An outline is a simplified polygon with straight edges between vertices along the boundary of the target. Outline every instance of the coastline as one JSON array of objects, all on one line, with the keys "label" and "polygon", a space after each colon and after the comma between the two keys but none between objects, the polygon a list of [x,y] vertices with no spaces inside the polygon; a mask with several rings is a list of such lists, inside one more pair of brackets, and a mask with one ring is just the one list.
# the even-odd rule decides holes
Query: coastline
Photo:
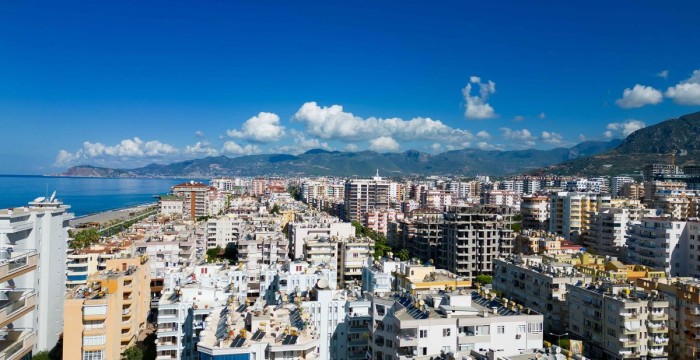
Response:
[{"label": "coastline", "polygon": [[92,222],[99,223],[105,223],[116,220],[125,220],[131,217],[130,213],[136,212],[152,206],[157,206],[158,202],[150,202],[142,204],[109,210],[80,216],[70,220],[70,225],[73,227],[83,224]]}]

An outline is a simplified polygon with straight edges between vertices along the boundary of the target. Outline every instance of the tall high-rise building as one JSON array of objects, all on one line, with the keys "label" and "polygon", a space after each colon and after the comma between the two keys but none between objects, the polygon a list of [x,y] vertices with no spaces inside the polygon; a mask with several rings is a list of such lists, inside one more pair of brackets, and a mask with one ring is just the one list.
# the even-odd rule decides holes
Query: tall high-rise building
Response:
[{"label": "tall high-rise building", "polygon": [[611,201],[611,196],[597,193],[559,192],[551,194],[549,210],[550,214],[549,221],[549,232],[561,235],[568,240],[576,240],[585,231],[589,215],[591,211],[599,211],[601,207],[610,205]]},{"label": "tall high-rise building", "polygon": [[506,206],[461,206],[450,206],[444,216],[444,223],[442,233],[441,255],[438,261],[442,261],[442,267],[458,275],[472,279],[479,274],[490,274],[493,270],[493,260],[499,256],[511,253],[515,236],[514,231],[510,228],[514,222],[513,218],[515,214],[511,208]]},{"label": "tall high-rise building", "polygon": [[205,184],[192,181],[191,182],[183,183],[173,186],[172,191],[173,195],[183,198],[185,206],[184,207],[183,215],[192,219],[199,217],[208,215],[209,203],[209,195],[210,191],[216,191],[216,189]]},{"label": "tall high-rise building", "polygon": [[69,222],[74,216],[68,212],[69,207],[53,197],[50,199],[38,198],[27,206],[0,210],[0,299],[3,309],[14,309],[10,311],[3,310],[0,316],[3,338],[0,342],[0,358],[9,359],[18,359],[31,351],[50,350],[56,344],[63,329],[63,309],[67,267],[66,262]]},{"label": "tall high-rise building", "polygon": [[377,170],[377,175],[371,179],[358,179],[348,180],[345,184],[344,200],[345,212],[345,220],[350,221],[361,221],[363,213],[367,212],[371,209],[378,210],[389,208],[390,202],[389,194],[390,192],[390,182],[385,180],[380,177]]}]

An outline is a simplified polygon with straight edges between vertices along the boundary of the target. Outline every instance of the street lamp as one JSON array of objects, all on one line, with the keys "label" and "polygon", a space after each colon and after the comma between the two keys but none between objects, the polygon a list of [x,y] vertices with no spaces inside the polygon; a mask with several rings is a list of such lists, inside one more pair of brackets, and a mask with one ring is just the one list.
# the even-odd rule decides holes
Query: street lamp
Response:
[{"label": "street lamp", "polygon": [[558,338],[557,345],[557,346],[561,348],[560,340],[562,336],[567,336],[569,335],[568,331],[567,333],[561,334],[548,333],[550,334],[548,335],[556,336]]}]

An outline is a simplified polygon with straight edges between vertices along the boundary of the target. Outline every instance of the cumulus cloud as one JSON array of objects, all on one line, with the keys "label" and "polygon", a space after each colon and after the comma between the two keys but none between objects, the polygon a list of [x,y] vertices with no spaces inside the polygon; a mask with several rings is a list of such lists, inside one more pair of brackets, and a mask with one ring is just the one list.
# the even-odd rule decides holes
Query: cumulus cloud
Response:
[{"label": "cumulus cloud", "polygon": [[198,130],[195,132],[195,136],[198,137],[200,137],[201,138],[205,136],[204,132],[200,131],[202,130]]},{"label": "cumulus cloud", "polygon": [[509,140],[517,144],[520,144],[529,147],[535,146],[537,139],[528,129],[517,130],[504,127],[500,129],[501,135],[505,140]]},{"label": "cumulus cloud", "polygon": [[656,74],[657,77],[662,77],[660,78],[666,79],[668,78],[669,70],[663,70]]},{"label": "cumulus cloud", "polygon": [[358,146],[357,145],[352,143],[348,143],[344,148],[345,151],[350,152],[355,152],[358,150]]},{"label": "cumulus cloud", "polygon": [[117,161],[128,159],[141,158],[160,158],[179,153],[178,149],[171,145],[163,143],[157,140],[147,141],[143,141],[138,136],[131,139],[124,139],[117,144],[112,146],[108,146],[98,142],[94,143],[89,141],[85,141],[80,149],[72,153],[66,150],[60,150],[58,154],[54,166],[61,166],[71,165],[91,159],[97,159],[104,160],[111,159]]},{"label": "cumulus cloud", "polygon": [[607,138],[611,138],[615,136],[619,136],[626,137],[632,133],[646,126],[643,121],[631,119],[624,122],[609,123],[606,128],[604,135]]},{"label": "cumulus cloud", "polygon": [[665,93],[665,96],[672,99],[676,104],[683,105],[700,105],[700,70],[695,70],[689,78],[672,87],[669,87]]},{"label": "cumulus cloud", "polygon": [[546,114],[543,112],[541,112],[538,116],[539,119],[544,119],[546,118]]},{"label": "cumulus cloud", "polygon": [[204,141],[202,142],[197,142],[193,145],[189,145],[185,147],[184,152],[185,154],[197,156],[215,156],[219,155],[219,151],[213,147],[211,145],[209,142]]},{"label": "cumulus cloud", "polygon": [[632,108],[638,108],[647,105],[654,105],[660,103],[663,98],[663,94],[658,90],[652,87],[636,84],[632,89],[628,88],[624,89],[622,98],[616,100],[616,103],[619,107],[627,109]]},{"label": "cumulus cloud", "polygon": [[249,144],[243,146],[233,141],[226,141],[223,146],[221,152],[226,154],[235,155],[248,155],[257,154],[261,153],[261,149],[258,146]]},{"label": "cumulus cloud", "polygon": [[433,143],[430,147],[431,151],[434,153],[440,153],[442,149],[442,145],[439,143]]},{"label": "cumulus cloud", "polygon": [[292,130],[291,132],[294,137],[293,142],[295,143],[292,145],[285,145],[279,146],[273,149],[274,152],[288,153],[293,154],[299,154],[307,151],[313,149],[317,149],[332,150],[332,148],[327,142],[323,142],[316,138],[310,138],[306,136],[303,132]]},{"label": "cumulus cloud", "polygon": [[382,136],[371,140],[370,139],[369,146],[370,149],[379,152],[391,152],[399,150],[399,143],[391,137],[387,136]]},{"label": "cumulus cloud", "polygon": [[337,105],[322,107],[315,102],[306,102],[296,113],[293,119],[304,124],[307,134],[326,140],[359,141],[374,139],[384,137],[406,141],[423,141],[438,140],[448,142],[463,142],[472,139],[473,135],[468,131],[449,127],[438,120],[419,117],[408,120],[397,118],[378,118],[374,117],[362,118],[343,110],[343,106]]},{"label": "cumulus cloud", "polygon": [[487,132],[483,130],[477,133],[476,136],[481,139],[490,139],[491,137],[491,135]]},{"label": "cumulus cloud", "polygon": [[[487,103],[488,97],[495,92],[495,83],[492,81],[482,82],[480,77],[475,76],[471,76],[470,81],[462,91],[465,102],[465,117],[469,119],[487,119],[497,117],[494,109],[491,105]],[[472,96],[472,87],[478,85],[479,87],[478,94]]]},{"label": "cumulus cloud", "polygon": [[240,130],[226,130],[229,137],[244,139],[251,142],[258,143],[270,143],[280,140],[285,134],[285,128],[280,123],[280,119],[277,114],[265,112],[260,112],[258,115],[250,118],[243,123]]},{"label": "cumulus cloud", "polygon": [[561,134],[554,132],[543,131],[540,136],[541,140],[547,143],[555,145],[559,145],[563,144],[563,137]]},{"label": "cumulus cloud", "polygon": [[519,121],[517,122],[525,120],[525,117],[521,115],[518,115],[513,118],[514,121]]}]

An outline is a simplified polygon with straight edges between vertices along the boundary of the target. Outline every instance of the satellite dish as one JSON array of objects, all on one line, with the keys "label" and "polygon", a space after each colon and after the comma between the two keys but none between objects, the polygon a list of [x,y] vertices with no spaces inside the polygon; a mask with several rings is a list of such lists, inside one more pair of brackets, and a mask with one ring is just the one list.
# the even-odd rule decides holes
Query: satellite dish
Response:
[{"label": "satellite dish", "polygon": [[42,202],[47,198],[43,197],[39,197],[35,199],[34,202],[38,203],[41,202]]},{"label": "satellite dish", "polygon": [[50,203],[54,201],[56,195],[56,191],[53,191],[53,192],[49,200]]}]

